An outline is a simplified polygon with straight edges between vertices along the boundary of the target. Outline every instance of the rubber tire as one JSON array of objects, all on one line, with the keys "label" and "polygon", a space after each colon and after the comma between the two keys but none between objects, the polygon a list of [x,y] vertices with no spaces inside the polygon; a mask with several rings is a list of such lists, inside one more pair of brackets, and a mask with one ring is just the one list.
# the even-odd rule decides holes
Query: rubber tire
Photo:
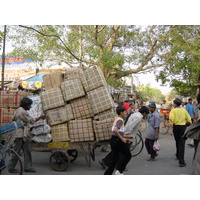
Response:
[{"label": "rubber tire", "polygon": [[[130,149],[132,156],[133,157],[139,155],[142,151],[144,147],[144,142],[141,135],[140,134],[136,134],[136,145],[131,145]],[[141,147],[139,147],[139,148],[135,153],[134,151],[138,145],[141,145]]]},{"label": "rubber tire", "polygon": [[69,156],[66,152],[62,151],[56,151],[52,153],[49,160],[51,166],[54,170],[59,171],[63,171],[65,170],[69,167],[70,163],[70,158]]}]

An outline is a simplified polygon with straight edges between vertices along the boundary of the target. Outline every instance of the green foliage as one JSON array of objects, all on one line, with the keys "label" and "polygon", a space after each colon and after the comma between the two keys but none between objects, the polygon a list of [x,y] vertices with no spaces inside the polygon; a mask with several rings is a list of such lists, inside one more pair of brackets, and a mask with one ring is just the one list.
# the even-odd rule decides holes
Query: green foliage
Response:
[{"label": "green foliage", "polygon": [[176,90],[177,89],[172,89],[169,95],[169,99],[167,100],[171,101],[180,95],[178,93]]},{"label": "green foliage", "polygon": [[152,88],[150,84],[146,84],[148,85],[142,85],[136,86],[137,96],[140,100],[145,102],[150,101],[154,101],[159,102],[165,99],[165,97],[161,92],[159,89]]},{"label": "green foliage", "polygon": [[163,83],[170,82],[170,86],[175,88],[178,94],[183,96],[187,95],[189,96],[196,93],[196,84],[200,81],[199,76],[200,78],[200,69],[199,65],[200,59],[200,26],[173,26],[170,33],[168,38],[166,38],[166,44],[171,51],[165,59],[166,61],[166,65],[162,71],[157,75],[157,79],[161,79]]},{"label": "green foliage", "polygon": [[[14,50],[9,56],[21,55],[32,60],[36,60],[41,64],[46,61],[61,65],[61,64],[72,67],[80,65],[85,69],[94,65],[98,65],[102,70],[108,83],[115,87],[123,85],[122,77],[135,73],[152,70],[158,67],[163,67],[163,70],[157,75],[157,79],[161,79],[163,83],[170,82],[171,87],[175,87],[177,91],[181,94],[187,93],[191,95],[194,91],[195,84],[199,81],[200,73],[199,63],[200,59],[200,26],[160,26],[106,25],[73,25],[68,26],[64,25],[34,25],[29,27],[34,29],[24,28],[17,26],[8,26],[8,36],[13,43]],[[40,34],[32,29],[39,30]]]}]

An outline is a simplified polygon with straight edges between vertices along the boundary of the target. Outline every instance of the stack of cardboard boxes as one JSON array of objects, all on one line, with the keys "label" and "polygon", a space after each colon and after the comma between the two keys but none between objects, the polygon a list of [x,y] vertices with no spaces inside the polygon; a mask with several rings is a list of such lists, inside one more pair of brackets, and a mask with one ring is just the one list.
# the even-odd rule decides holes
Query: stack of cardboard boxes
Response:
[{"label": "stack of cardboard boxes", "polygon": [[[99,67],[94,67],[83,72],[81,69],[71,70],[66,72],[66,77],[62,79],[57,77],[56,88],[54,85],[49,86],[53,81],[47,80],[45,79],[51,79],[55,80],[55,78],[50,78],[53,76],[59,76],[54,73],[43,76],[44,77],[43,81],[46,91],[41,93],[41,97],[43,109],[49,120],[49,123],[51,127],[52,137],[52,142],[67,141],[76,142],[93,141],[97,140],[100,141],[109,139],[112,125],[115,115],[114,108],[114,104],[110,94],[108,91],[106,82],[103,74]],[[94,121],[94,116],[99,116],[99,121]],[[105,130],[101,128],[103,125],[101,124],[105,124]]]},{"label": "stack of cardboard boxes", "polygon": [[20,102],[23,97],[26,97],[30,95],[30,93],[22,91],[14,90],[9,90],[7,91],[0,91],[0,125],[6,124],[12,122],[12,119],[16,109],[20,106]]}]

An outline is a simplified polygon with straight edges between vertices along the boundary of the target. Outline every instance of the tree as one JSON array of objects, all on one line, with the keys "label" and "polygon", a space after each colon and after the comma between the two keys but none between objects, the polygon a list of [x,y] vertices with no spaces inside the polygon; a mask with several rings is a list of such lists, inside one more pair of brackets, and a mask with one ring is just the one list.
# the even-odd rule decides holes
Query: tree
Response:
[{"label": "tree", "polygon": [[150,101],[154,101],[159,102],[165,99],[165,97],[161,92],[159,89],[153,88],[152,88],[150,84],[146,84],[148,85],[142,85],[136,86],[137,96],[140,100],[145,102]]},{"label": "tree", "polygon": [[172,50],[165,59],[166,63],[167,63],[163,70],[158,74],[157,78],[162,80],[163,83],[170,82],[170,85],[175,88],[176,92],[180,95],[189,96],[196,93],[197,89],[197,85],[200,84],[200,69],[199,65],[200,59],[200,26],[172,26],[169,36],[165,38],[166,42],[166,46]]},{"label": "tree", "polygon": [[71,67],[81,65],[84,69],[94,65],[98,65],[101,68],[108,83],[116,87],[121,85],[124,82],[120,79],[131,74],[154,69],[158,67],[165,66],[165,61],[163,58],[168,52],[163,46],[163,37],[168,37],[171,27],[169,26],[128,26],[112,25],[108,26],[104,25],[74,26],[56,25],[49,25],[47,26],[10,26],[10,30],[9,34],[14,44],[15,49],[11,52],[10,56],[15,56],[22,55],[26,58],[36,60],[41,63],[45,61],[49,61],[54,64],[60,64],[64,63]]},{"label": "tree", "polygon": [[175,88],[174,88],[170,91],[169,98],[168,100],[171,101],[177,97],[179,96]]}]

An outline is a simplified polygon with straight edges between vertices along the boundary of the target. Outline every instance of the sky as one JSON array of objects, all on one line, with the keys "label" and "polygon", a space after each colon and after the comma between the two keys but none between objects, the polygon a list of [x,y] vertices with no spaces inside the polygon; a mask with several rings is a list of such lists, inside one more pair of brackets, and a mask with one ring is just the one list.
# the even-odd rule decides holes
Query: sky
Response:
[{"label": "sky", "polygon": [[150,72],[146,74],[138,74],[134,75],[134,77],[138,77],[133,80],[135,80],[134,83],[135,85],[139,85],[138,84],[137,78],[139,78],[138,79],[140,83],[140,84],[144,84],[145,85],[149,83],[150,83],[152,88],[155,88],[161,90],[161,93],[165,95],[170,93],[170,92],[172,88],[171,88],[168,86],[161,86],[161,82],[159,82],[161,81],[157,82],[155,76],[153,72]]}]

